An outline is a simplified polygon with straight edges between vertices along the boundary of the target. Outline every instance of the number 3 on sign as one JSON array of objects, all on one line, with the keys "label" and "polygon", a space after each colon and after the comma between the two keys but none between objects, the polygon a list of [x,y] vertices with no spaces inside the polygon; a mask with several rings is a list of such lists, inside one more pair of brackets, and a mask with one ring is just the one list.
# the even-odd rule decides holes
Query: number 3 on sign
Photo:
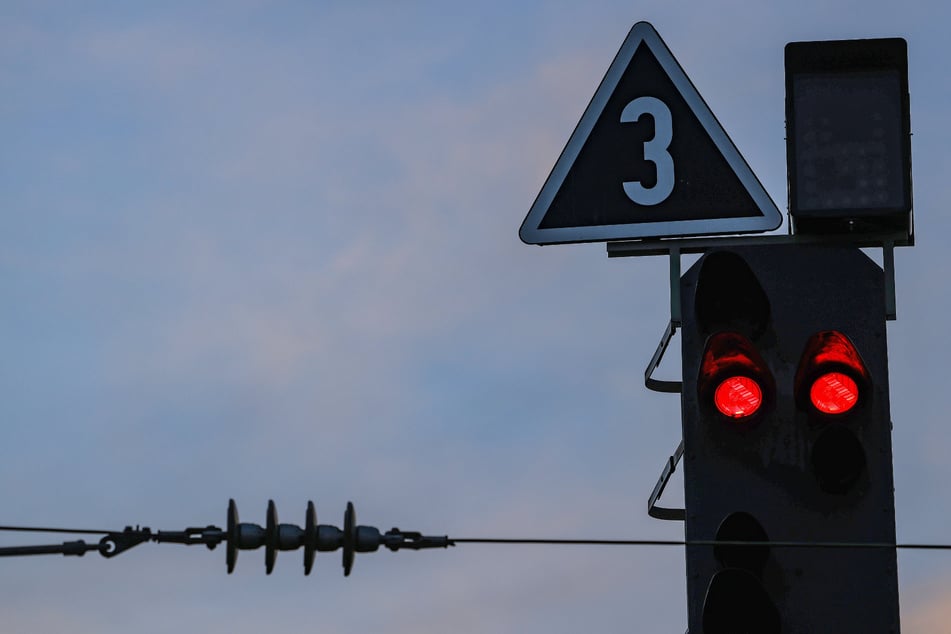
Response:
[{"label": "number 3 on sign", "polygon": [[637,122],[642,114],[649,114],[654,120],[655,134],[651,140],[644,142],[644,160],[654,163],[656,170],[656,183],[651,187],[645,187],[638,181],[623,181],[623,188],[627,196],[636,204],[647,206],[657,205],[667,199],[672,192],[675,183],[673,158],[668,151],[672,138],[672,119],[670,110],[664,102],[654,97],[644,96],[632,100],[622,111],[620,119],[622,123]]}]

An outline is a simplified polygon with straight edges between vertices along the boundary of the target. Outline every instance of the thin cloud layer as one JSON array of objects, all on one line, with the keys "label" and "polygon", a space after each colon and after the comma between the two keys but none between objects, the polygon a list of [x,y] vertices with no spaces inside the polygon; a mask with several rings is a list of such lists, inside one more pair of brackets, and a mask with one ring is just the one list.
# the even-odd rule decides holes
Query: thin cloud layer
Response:
[{"label": "thin cloud layer", "polygon": [[[263,523],[266,501],[276,499],[282,521],[301,523],[307,498],[316,500],[321,522],[339,524],[348,499],[368,524],[458,536],[681,537],[681,526],[649,520],[642,511],[647,495],[679,436],[678,399],[644,390],[641,375],[667,320],[667,261],[608,261],[601,246],[528,248],[515,232],[631,23],[652,19],[777,201],[784,197],[781,46],[787,39],[894,30],[893,8],[863,5],[861,14],[823,7],[821,26],[801,7],[781,11],[740,1],[715,9],[684,1],[645,15],[619,3],[596,12],[573,5],[486,6],[455,16],[433,7],[214,5],[62,15],[25,5],[11,9],[1,37],[4,134],[0,293],[5,297],[5,443],[0,460],[8,523],[118,527],[137,522],[164,529],[223,522],[227,498],[236,497],[244,521]],[[264,576],[262,552],[242,552],[235,575],[225,576],[223,551],[148,544],[114,559],[9,559],[5,621],[10,631],[142,632],[223,627],[233,632],[304,626],[327,632],[621,631],[638,619],[644,632],[684,629],[683,552],[463,546],[447,552],[361,554],[352,578],[340,577],[339,553],[320,556],[312,578],[301,577],[300,553],[281,553],[274,576]],[[943,346],[923,337],[926,309],[946,257],[925,236],[916,251],[899,253],[900,321],[890,326],[900,508],[937,526],[948,522],[936,498],[949,474],[930,447],[945,445],[940,406],[912,402],[918,355],[939,368]],[[916,193],[923,225],[938,229],[943,149],[934,126],[944,88],[914,85],[916,138]],[[898,18],[914,48],[944,45],[937,19],[914,22]],[[945,588],[940,571],[913,561],[901,568],[903,587]],[[933,602],[907,607],[909,624],[945,621]],[[674,349],[660,371],[673,378],[679,371]],[[899,518],[899,530],[923,535],[928,529]],[[921,428],[896,423],[920,415]]]}]

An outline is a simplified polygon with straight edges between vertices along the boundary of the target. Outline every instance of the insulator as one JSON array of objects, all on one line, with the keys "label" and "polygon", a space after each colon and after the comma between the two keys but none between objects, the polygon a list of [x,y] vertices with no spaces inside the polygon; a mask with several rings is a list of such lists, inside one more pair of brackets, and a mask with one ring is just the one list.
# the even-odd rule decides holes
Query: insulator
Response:
[{"label": "insulator", "polygon": [[226,555],[227,573],[232,574],[236,563],[238,552],[238,513],[235,501],[230,498],[227,513],[227,521],[226,536],[227,534]]},{"label": "insulator", "polygon": [[269,500],[267,510],[265,534],[265,556],[266,574],[270,575],[273,569],[279,544],[278,521],[276,506],[273,500]]},{"label": "insulator", "polygon": [[[383,535],[373,526],[357,526],[354,505],[348,502],[344,516],[343,530],[331,525],[321,525],[317,523],[317,515],[314,503],[308,500],[304,528],[291,524],[283,524],[279,522],[275,503],[269,499],[265,526],[249,523],[240,523],[235,501],[230,499],[227,513],[227,527],[223,538],[227,540],[226,553],[227,572],[233,573],[239,551],[265,547],[265,566],[267,575],[273,571],[278,551],[304,548],[304,574],[310,575],[317,551],[328,552],[342,548],[342,563],[345,576],[349,576],[353,566],[356,553],[375,552],[382,544],[394,551],[404,548],[417,550],[422,548],[445,547],[454,544],[446,537],[425,537],[418,533],[404,532],[394,529]],[[218,529],[218,541],[222,534]]]},{"label": "insulator", "polygon": [[305,576],[309,575],[312,569],[317,548],[318,542],[318,538],[317,517],[314,502],[308,501],[306,513],[304,536],[303,537],[304,559],[304,572]]},{"label": "insulator", "polygon": [[356,539],[356,519],[355,510],[352,502],[348,502],[344,516],[343,545],[342,563],[345,576],[349,576],[354,562]]}]

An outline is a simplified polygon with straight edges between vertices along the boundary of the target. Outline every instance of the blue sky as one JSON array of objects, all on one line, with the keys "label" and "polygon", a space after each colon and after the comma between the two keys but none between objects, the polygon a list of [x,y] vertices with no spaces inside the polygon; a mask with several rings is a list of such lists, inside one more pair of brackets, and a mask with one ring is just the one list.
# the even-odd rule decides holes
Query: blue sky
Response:
[{"label": "blue sky", "polygon": [[[236,498],[243,520],[263,523],[267,499],[276,500],[282,521],[302,523],[307,499],[315,500],[321,521],[339,524],[348,499],[366,524],[466,537],[682,537],[680,525],[648,519],[644,502],[680,432],[678,400],[644,390],[641,374],[668,319],[666,259],[608,260],[601,244],[537,248],[520,243],[516,230],[630,27],[641,19],[654,24],[777,204],[785,207],[782,46],[794,40],[900,36],[909,40],[917,244],[896,254],[899,320],[888,325],[899,541],[947,542],[947,340],[940,331],[951,300],[947,283],[948,183],[947,3],[936,2],[541,2],[473,4],[248,1],[215,3],[7,2],[0,8],[0,331],[5,358],[0,373],[5,440],[0,452],[3,523],[114,528],[137,523],[167,530],[223,522],[228,497]],[[682,632],[687,625],[681,550],[461,546],[449,551],[358,556],[353,576],[343,579],[337,554],[318,557],[312,577],[303,578],[299,553],[281,553],[274,574],[265,576],[262,552],[242,552],[234,575],[226,576],[223,551],[146,544],[113,560],[47,558],[5,559],[0,604],[9,631],[98,633],[214,629],[239,633],[309,626],[324,632]],[[941,554],[899,555],[904,632],[951,632],[951,559]],[[679,371],[676,346],[660,373],[673,379]]]}]

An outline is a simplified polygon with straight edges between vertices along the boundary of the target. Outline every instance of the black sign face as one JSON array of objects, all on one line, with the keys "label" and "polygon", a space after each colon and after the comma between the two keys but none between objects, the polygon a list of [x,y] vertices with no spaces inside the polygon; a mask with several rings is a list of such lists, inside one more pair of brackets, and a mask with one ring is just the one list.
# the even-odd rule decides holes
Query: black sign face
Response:
[{"label": "black sign face", "polygon": [[851,234],[897,232],[910,240],[912,231],[911,137],[908,83],[907,43],[901,38],[871,39],[788,43],[785,49],[786,85],[787,155],[790,213],[794,234]]},{"label": "black sign face", "polygon": [[794,213],[828,210],[834,213],[845,209],[907,211],[908,188],[904,163],[900,76],[898,72],[845,74],[799,74],[793,78],[794,94],[796,164],[795,199]]},{"label": "black sign face", "polygon": [[520,238],[528,244],[541,244],[768,231],[781,225],[781,214],[652,26],[640,21],[631,30],[520,229]]}]

